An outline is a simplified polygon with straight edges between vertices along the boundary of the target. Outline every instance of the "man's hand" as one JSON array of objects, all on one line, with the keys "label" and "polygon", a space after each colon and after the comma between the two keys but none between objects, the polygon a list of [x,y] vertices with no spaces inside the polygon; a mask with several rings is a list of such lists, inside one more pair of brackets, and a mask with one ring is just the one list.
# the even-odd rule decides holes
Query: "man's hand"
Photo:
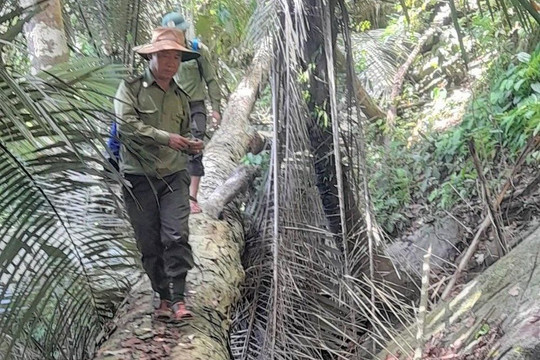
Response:
[{"label": "man's hand", "polygon": [[190,141],[189,139],[179,135],[180,134],[171,133],[169,137],[169,141],[168,146],[173,149],[179,151],[184,150],[188,150],[190,146]]},{"label": "man's hand", "polygon": [[221,121],[221,116],[219,112],[215,111],[213,111],[212,114],[212,116],[214,120],[214,127],[218,127],[220,125]]},{"label": "man's hand", "polygon": [[192,154],[197,154],[201,152],[204,148],[204,143],[202,140],[195,138],[193,138],[190,140],[188,152]]}]

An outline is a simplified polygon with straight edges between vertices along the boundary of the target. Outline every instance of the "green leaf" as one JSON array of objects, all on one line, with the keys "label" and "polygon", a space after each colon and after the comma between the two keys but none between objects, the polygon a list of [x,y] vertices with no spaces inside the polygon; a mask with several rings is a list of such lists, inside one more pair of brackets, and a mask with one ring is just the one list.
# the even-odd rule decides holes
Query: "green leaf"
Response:
[{"label": "green leaf", "polygon": [[531,55],[527,53],[523,52],[521,52],[517,54],[517,58],[520,62],[525,63],[529,63],[529,62],[531,59]]},{"label": "green leaf", "polygon": [[[112,300],[111,292],[118,293],[118,283],[130,284],[126,272],[107,271],[98,282],[93,274],[121,262],[135,274],[138,267],[133,249],[134,243],[127,220],[120,216],[118,198],[110,183],[110,175],[98,163],[103,151],[103,130],[110,120],[111,96],[115,91],[116,85],[125,74],[125,70],[117,65],[107,66],[97,59],[79,58],[34,77],[14,77],[3,67],[0,73],[0,98],[1,126],[0,137],[0,242],[0,298],[9,300],[1,308],[0,325],[2,353],[9,358],[18,356],[12,350],[22,346],[29,353],[39,352],[43,358],[60,358],[55,349],[62,348],[64,358],[78,358],[85,350],[85,344],[96,339],[103,323],[122,299]],[[62,320],[69,319],[70,332],[66,333]],[[99,304],[108,303],[107,316]],[[128,290],[126,285],[119,293],[124,293]],[[61,313],[62,319],[54,318]]]},{"label": "green leaf", "polygon": [[519,81],[514,84],[514,89],[515,91],[519,91],[522,85],[526,80],[527,79],[520,79]]},{"label": "green leaf", "polygon": [[478,331],[475,336],[475,339],[477,339],[480,337],[488,334],[490,330],[490,326],[487,324],[483,324]]},{"label": "green leaf", "polygon": [[531,84],[531,88],[537,93],[540,94],[540,82],[536,82]]}]

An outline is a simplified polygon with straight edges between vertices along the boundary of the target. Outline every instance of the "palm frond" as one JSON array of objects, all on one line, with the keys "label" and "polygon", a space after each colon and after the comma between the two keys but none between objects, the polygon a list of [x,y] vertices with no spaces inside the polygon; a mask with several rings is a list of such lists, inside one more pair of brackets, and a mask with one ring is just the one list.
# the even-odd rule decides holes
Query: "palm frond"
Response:
[{"label": "palm frond", "polygon": [[[275,54],[271,80],[275,134],[271,171],[250,212],[255,220],[252,226],[253,235],[246,243],[245,265],[247,281],[243,289],[242,302],[237,306],[230,345],[235,359],[259,359],[264,358],[287,359],[345,359],[361,352],[369,353],[359,339],[371,337],[380,346],[388,333],[397,336],[388,325],[397,318],[405,322],[407,314],[398,294],[382,283],[366,278],[362,271],[370,261],[364,227],[357,225],[350,228],[350,254],[344,253],[340,235],[330,231],[315,177],[315,168],[318,157],[313,150],[309,132],[312,114],[306,102],[303,74],[310,65],[306,50],[309,32],[317,31],[307,18],[314,19],[321,9],[319,1],[295,1],[279,0],[275,5],[278,10],[277,23],[269,27],[274,30]],[[354,188],[361,194],[361,178],[353,178]],[[340,137],[347,137],[347,133],[339,133]],[[345,146],[359,146],[353,142]]]},{"label": "palm frond", "polygon": [[114,91],[125,70],[117,66],[106,65],[95,59],[81,58],[35,77],[19,77],[0,69],[0,142],[0,296],[0,349],[7,358],[44,358],[83,359],[91,357],[105,320],[110,318],[130,286],[137,263],[131,231],[119,203],[118,186],[109,180],[114,176],[104,156],[103,140],[112,117],[108,112]]},{"label": "palm frond", "polygon": [[405,60],[407,55],[410,51],[411,45],[407,39],[405,34],[386,35],[384,29],[378,29],[365,32],[355,33],[351,33],[353,56],[357,65],[355,69],[362,84],[372,96],[384,103],[389,99],[394,77],[399,67]]},{"label": "palm frond", "polygon": [[273,31],[272,28],[277,22],[276,13],[276,2],[261,0],[251,16],[247,25],[243,41],[242,47],[249,47],[255,44],[259,44]]},{"label": "palm frond", "polygon": [[176,2],[171,0],[155,1],[150,2],[138,0],[134,1],[122,0],[107,1],[101,0],[97,1],[83,0],[79,1],[67,0],[64,4],[64,15],[67,25],[67,35],[74,47],[75,52],[87,55],[107,57],[117,62],[137,66],[141,60],[133,55],[132,47],[149,41],[152,29],[160,24],[163,14],[176,8]]}]

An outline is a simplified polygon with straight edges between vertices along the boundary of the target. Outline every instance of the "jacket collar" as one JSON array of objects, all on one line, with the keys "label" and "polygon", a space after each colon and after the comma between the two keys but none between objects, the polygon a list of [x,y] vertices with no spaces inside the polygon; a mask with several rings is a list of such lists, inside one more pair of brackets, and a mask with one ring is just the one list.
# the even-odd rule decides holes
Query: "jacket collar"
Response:
[{"label": "jacket collar", "polygon": [[[148,66],[143,74],[142,81],[143,79],[142,86],[146,88],[151,86],[155,84],[157,87],[157,84],[153,75],[149,67]],[[172,83],[172,87],[180,87],[178,83],[177,77],[176,74],[173,78]]]}]

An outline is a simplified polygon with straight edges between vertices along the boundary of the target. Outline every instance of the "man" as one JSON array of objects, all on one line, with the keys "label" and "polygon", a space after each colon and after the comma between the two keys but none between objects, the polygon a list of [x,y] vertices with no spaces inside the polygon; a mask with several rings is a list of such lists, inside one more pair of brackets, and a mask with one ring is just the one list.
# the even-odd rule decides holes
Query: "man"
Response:
[{"label": "man", "polygon": [[[217,82],[215,72],[209,60],[209,53],[207,47],[195,40],[187,43],[186,46],[191,49],[199,51],[201,57],[195,60],[182,63],[177,74],[178,82],[182,88],[190,97],[191,120],[192,134],[195,138],[203,140],[206,130],[207,113],[205,104],[206,92],[207,87],[213,111],[212,116],[218,126],[221,120],[220,106],[221,98],[221,92]],[[197,202],[197,196],[201,177],[204,176],[204,169],[202,161],[202,154],[197,154],[190,157],[188,167],[191,177],[190,196],[190,207],[192,213],[198,213],[202,211]],[[184,33],[184,38],[189,25],[185,20],[183,16],[176,12],[172,12],[165,15],[162,20],[162,26],[175,27]]]},{"label": "man", "polygon": [[173,79],[181,62],[200,56],[184,47],[183,33],[173,28],[158,28],[153,31],[151,43],[133,49],[150,63],[142,75],[129,78],[120,84],[114,104],[119,127],[119,135],[121,142],[119,167],[129,187],[124,187],[124,201],[134,230],[144,269],[150,279],[153,289],[160,295],[160,303],[155,315],[159,317],[164,316],[179,320],[191,317],[191,312],[185,307],[184,296],[186,274],[193,265],[191,249],[188,243],[189,193],[190,178],[187,169],[188,154],[199,154],[203,148],[203,141],[190,139],[189,105],[187,97]]}]

